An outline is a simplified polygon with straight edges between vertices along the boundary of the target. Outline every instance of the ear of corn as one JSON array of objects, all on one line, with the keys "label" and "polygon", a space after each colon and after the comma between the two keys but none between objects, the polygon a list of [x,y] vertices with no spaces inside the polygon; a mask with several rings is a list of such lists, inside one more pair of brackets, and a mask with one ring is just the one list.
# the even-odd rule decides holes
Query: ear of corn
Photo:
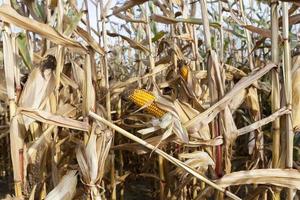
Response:
[{"label": "ear of corn", "polygon": [[180,75],[184,78],[182,79],[187,80],[188,75],[189,71],[188,66],[186,65],[182,65],[184,66],[180,67]]},{"label": "ear of corn", "polygon": [[137,105],[137,106],[142,107],[151,102],[152,102],[151,104],[145,108],[147,112],[148,112],[156,117],[162,117],[166,112],[166,111],[158,107],[155,102],[153,102],[155,100],[155,96],[150,92],[145,90],[139,89],[137,89],[133,91],[133,92],[129,97],[130,100]]}]

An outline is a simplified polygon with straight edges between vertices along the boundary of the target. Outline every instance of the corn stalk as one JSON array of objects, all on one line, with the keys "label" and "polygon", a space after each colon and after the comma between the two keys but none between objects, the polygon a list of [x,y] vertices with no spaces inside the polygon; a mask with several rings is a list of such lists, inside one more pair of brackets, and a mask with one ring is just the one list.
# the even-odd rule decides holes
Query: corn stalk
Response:
[{"label": "corn stalk", "polygon": [[[288,5],[287,1],[282,3],[283,16],[282,20],[283,24],[283,29],[284,51],[284,81],[285,99],[285,103],[288,108],[291,109],[292,101],[291,79],[291,57],[290,53],[289,32],[289,20]],[[293,131],[291,114],[287,114],[289,115],[286,115],[286,167],[288,168],[292,168],[293,166],[293,147],[294,135]],[[288,189],[287,195],[287,199],[292,200],[294,195],[293,193],[294,193],[292,189]]]}]

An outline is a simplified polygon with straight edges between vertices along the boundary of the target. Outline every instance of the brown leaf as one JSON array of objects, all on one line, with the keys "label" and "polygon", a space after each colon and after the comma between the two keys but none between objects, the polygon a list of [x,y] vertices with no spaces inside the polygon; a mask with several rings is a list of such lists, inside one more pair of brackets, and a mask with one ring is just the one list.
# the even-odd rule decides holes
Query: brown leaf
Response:
[{"label": "brown leaf", "polygon": [[95,51],[102,55],[104,55],[105,52],[103,48],[98,45],[98,44],[90,34],[87,34],[89,33],[80,27],[78,25],[75,31],[78,35],[84,39]]},{"label": "brown leaf", "polygon": [[175,18],[163,16],[162,15],[152,14],[151,17],[152,20],[160,23],[169,24],[174,24],[178,22]]},{"label": "brown leaf", "polygon": [[137,5],[144,4],[142,3],[149,1],[147,0],[128,0],[120,7],[116,7],[113,9],[113,13],[111,14],[115,15],[119,13],[127,10]]},{"label": "brown leaf", "polygon": [[270,30],[256,27],[252,25],[243,25],[243,27],[244,27],[248,30],[252,32],[256,33],[262,36],[262,37],[271,38],[272,32]]},{"label": "brown leaf", "polygon": [[107,35],[113,37],[120,37],[128,42],[129,44],[132,48],[138,49],[144,52],[149,52],[149,50],[145,47],[139,43],[123,35],[116,33],[107,32]]}]

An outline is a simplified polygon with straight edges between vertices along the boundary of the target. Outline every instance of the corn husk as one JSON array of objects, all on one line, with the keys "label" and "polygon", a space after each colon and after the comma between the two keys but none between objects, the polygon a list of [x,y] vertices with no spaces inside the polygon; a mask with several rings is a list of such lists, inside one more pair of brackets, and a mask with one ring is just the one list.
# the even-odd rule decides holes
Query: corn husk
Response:
[{"label": "corn husk", "polygon": [[72,171],[68,171],[62,178],[57,186],[46,196],[45,200],[69,200],[73,199],[74,195],[75,195],[77,182],[77,171],[75,170],[70,170]]}]

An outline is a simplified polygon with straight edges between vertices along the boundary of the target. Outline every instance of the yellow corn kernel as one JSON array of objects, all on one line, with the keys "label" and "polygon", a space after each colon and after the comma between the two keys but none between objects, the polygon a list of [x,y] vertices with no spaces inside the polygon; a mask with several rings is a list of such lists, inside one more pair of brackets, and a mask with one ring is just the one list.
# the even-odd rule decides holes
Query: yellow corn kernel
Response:
[{"label": "yellow corn kernel", "polygon": [[151,102],[152,102],[151,104],[145,108],[147,111],[148,112],[156,117],[162,117],[166,112],[158,107],[155,102],[153,102],[155,100],[155,96],[152,93],[145,90],[139,89],[135,89],[131,95],[129,97],[130,100],[137,105],[137,106],[142,107]]},{"label": "yellow corn kernel", "polygon": [[188,66],[186,65],[182,65],[184,66],[180,67],[180,75],[184,78],[182,79],[187,80],[188,75],[189,71]]}]

